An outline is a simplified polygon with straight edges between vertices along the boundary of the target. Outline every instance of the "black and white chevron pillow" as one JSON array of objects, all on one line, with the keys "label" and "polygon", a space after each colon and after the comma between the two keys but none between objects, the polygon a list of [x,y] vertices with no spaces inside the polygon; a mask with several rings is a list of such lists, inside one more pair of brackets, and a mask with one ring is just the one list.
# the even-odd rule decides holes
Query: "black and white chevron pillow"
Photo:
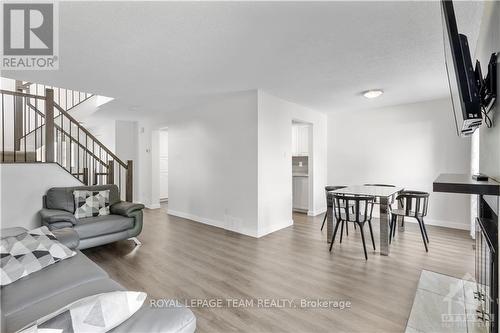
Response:
[{"label": "black and white chevron pillow", "polygon": [[47,227],[44,226],[18,235],[4,238],[0,240],[0,255],[1,259],[0,270],[0,284],[4,286],[30,274],[38,271],[50,265],[67,258],[71,257],[77,253],[68,248],[57,240]]},{"label": "black and white chevron pillow", "polygon": [[74,215],[77,219],[83,218],[108,215],[110,214],[110,202],[109,198],[110,190],[99,191],[79,190],[74,190],[73,193],[76,207]]}]

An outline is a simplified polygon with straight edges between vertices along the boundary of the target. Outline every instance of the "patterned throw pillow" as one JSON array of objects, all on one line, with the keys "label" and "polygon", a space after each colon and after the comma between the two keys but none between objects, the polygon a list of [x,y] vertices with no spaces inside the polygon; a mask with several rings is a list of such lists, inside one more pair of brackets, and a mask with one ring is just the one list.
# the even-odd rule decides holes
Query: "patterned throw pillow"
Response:
[{"label": "patterned throw pillow", "polygon": [[109,198],[110,190],[98,191],[78,190],[73,191],[76,209],[74,214],[77,219],[90,217],[101,216],[110,214],[110,204]]},{"label": "patterned throw pillow", "polygon": [[49,231],[47,227],[43,227],[31,230],[16,236],[7,237],[0,240],[0,285],[7,285],[23,277],[40,270],[50,265],[77,254],[64,245],[57,241],[55,236]]},{"label": "patterned throw pillow", "polygon": [[26,326],[20,333],[43,332],[76,333],[90,332],[97,333],[107,332],[121,324],[133,315],[142,305],[147,296],[144,292],[121,291],[116,291],[112,292],[99,294],[83,298],[63,307],[55,312],[37,320],[36,322]]}]

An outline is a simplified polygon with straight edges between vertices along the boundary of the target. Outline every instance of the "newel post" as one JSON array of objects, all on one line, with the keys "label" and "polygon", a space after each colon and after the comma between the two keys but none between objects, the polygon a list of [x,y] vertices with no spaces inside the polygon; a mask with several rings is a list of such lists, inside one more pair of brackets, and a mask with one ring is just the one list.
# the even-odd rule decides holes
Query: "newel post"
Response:
[{"label": "newel post", "polygon": [[114,162],[113,160],[109,160],[108,163],[108,171],[107,180],[107,184],[114,184]]},{"label": "newel post", "polygon": [[126,182],[126,201],[128,202],[132,202],[133,200],[133,161],[128,159],[127,163]]},{"label": "newel post", "polygon": [[54,155],[54,93],[52,89],[47,88],[45,91],[45,152],[45,162],[55,162]]},{"label": "newel post", "polygon": [[84,167],[83,170],[83,183],[86,185],[90,185],[89,182],[88,176],[89,176],[88,168],[86,167]]}]

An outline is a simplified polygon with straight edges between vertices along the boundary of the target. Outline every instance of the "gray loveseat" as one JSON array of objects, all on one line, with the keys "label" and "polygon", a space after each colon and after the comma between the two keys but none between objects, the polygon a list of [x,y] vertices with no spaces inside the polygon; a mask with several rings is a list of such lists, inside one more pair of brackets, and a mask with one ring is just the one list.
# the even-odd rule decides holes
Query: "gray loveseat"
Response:
[{"label": "gray loveseat", "polygon": [[[80,239],[79,249],[84,249],[109,243],[125,239],[132,238],[137,244],[141,244],[135,237],[140,234],[142,229],[144,205],[121,201],[117,185],[96,185],[94,186],[64,187],[58,187],[49,189],[43,200],[43,208],[40,212],[41,222],[51,230],[66,228],[73,228],[77,233]],[[84,190],[95,191],[110,190],[110,215],[76,219],[74,215],[75,209],[75,205],[73,193],[74,190]]]},{"label": "gray loveseat", "polygon": [[[80,252],[76,251],[77,255],[49,266],[1,288],[1,302],[0,321],[2,333],[10,333],[18,330],[42,317],[52,313],[66,305],[82,298],[96,294],[127,289],[110,278],[106,272]],[[146,300],[141,308],[131,317],[110,332],[158,333],[162,332],[189,333],[194,332],[196,327],[196,319],[193,313],[187,308],[179,306],[156,308],[150,306],[150,301]],[[75,249],[78,245],[78,237],[73,229],[61,229],[52,231],[58,240],[69,247]],[[24,232],[25,228],[9,228],[0,230],[1,237],[15,236]]]}]

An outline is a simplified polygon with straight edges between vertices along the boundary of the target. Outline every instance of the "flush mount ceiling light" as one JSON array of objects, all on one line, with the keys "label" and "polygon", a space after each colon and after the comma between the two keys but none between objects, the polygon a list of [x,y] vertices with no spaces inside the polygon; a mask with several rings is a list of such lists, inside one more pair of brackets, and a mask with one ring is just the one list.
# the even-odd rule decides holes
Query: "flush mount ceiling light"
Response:
[{"label": "flush mount ceiling light", "polygon": [[379,89],[372,89],[374,90],[369,90],[362,92],[363,96],[369,99],[371,99],[376,98],[380,96],[384,93],[383,90]]}]

